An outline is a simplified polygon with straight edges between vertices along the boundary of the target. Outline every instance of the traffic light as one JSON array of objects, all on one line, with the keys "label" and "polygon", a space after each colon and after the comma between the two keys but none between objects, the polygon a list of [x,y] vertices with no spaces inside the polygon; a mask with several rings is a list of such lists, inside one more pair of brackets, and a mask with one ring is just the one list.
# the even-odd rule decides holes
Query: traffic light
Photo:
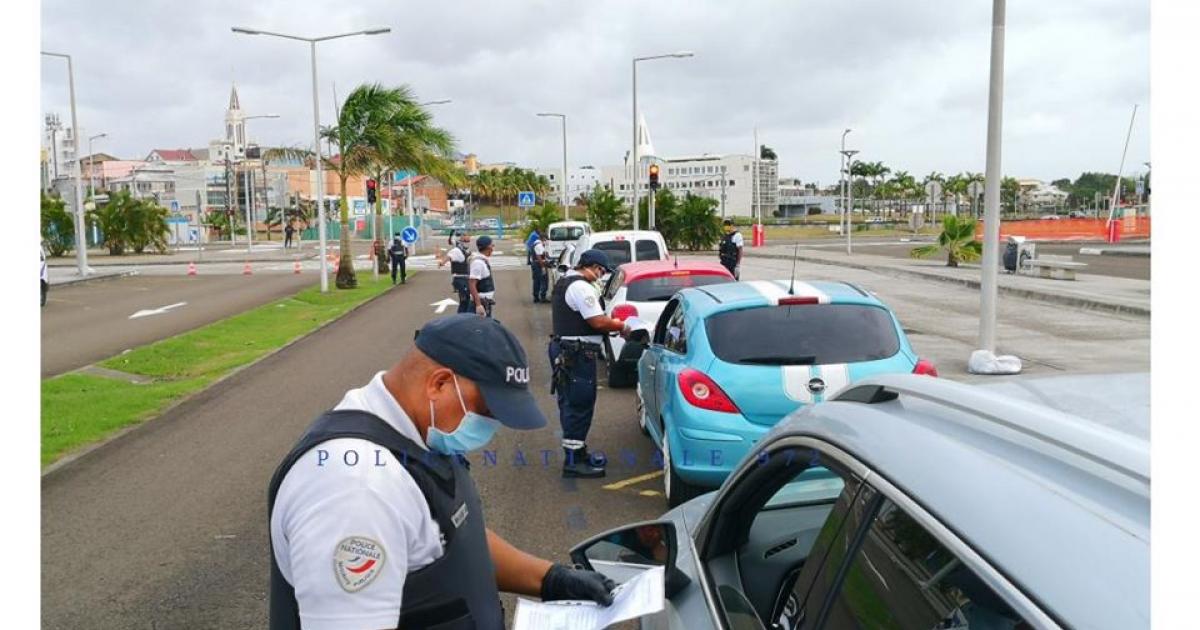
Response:
[{"label": "traffic light", "polygon": [[376,180],[372,179],[366,180],[367,194],[367,202],[370,204],[375,204],[377,197],[376,192],[377,184]]},{"label": "traffic light", "polygon": [[660,187],[658,178],[659,174],[659,167],[656,163],[649,166],[649,186],[651,190],[656,190]]}]

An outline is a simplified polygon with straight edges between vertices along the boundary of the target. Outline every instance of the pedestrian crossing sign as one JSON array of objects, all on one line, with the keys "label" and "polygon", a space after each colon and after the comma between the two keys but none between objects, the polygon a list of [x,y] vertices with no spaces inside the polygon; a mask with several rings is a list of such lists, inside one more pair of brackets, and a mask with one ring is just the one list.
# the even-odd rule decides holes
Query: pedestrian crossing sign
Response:
[{"label": "pedestrian crossing sign", "polygon": [[518,206],[525,208],[533,207],[535,204],[535,193],[532,191],[522,191],[518,193]]}]

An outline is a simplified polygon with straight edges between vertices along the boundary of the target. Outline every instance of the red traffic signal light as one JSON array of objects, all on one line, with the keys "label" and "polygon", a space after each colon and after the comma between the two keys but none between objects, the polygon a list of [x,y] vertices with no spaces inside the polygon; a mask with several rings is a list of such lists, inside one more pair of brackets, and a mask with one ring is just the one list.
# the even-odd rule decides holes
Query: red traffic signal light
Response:
[{"label": "red traffic signal light", "polygon": [[376,201],[377,182],[373,179],[366,180],[367,196],[367,203],[375,203]]},{"label": "red traffic signal light", "polygon": [[659,188],[659,167],[656,163],[649,166],[649,184],[651,189],[655,190]]}]

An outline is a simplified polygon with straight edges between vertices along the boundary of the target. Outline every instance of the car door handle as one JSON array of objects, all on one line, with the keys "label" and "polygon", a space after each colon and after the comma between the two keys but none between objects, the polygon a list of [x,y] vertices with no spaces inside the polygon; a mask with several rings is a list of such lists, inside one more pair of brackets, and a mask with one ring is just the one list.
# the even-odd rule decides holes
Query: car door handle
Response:
[{"label": "car door handle", "polygon": [[651,364],[647,366],[647,369],[652,373],[656,371],[656,366],[652,364]]}]

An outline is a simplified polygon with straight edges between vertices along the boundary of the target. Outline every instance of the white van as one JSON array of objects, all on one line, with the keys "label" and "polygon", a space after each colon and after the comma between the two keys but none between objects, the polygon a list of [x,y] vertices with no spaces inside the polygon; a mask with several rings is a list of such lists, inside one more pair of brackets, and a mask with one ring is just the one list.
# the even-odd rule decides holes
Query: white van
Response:
[{"label": "white van", "polygon": [[544,239],[547,249],[547,260],[556,260],[567,247],[574,244],[582,237],[592,233],[589,223],[578,221],[562,221],[550,224]]}]

